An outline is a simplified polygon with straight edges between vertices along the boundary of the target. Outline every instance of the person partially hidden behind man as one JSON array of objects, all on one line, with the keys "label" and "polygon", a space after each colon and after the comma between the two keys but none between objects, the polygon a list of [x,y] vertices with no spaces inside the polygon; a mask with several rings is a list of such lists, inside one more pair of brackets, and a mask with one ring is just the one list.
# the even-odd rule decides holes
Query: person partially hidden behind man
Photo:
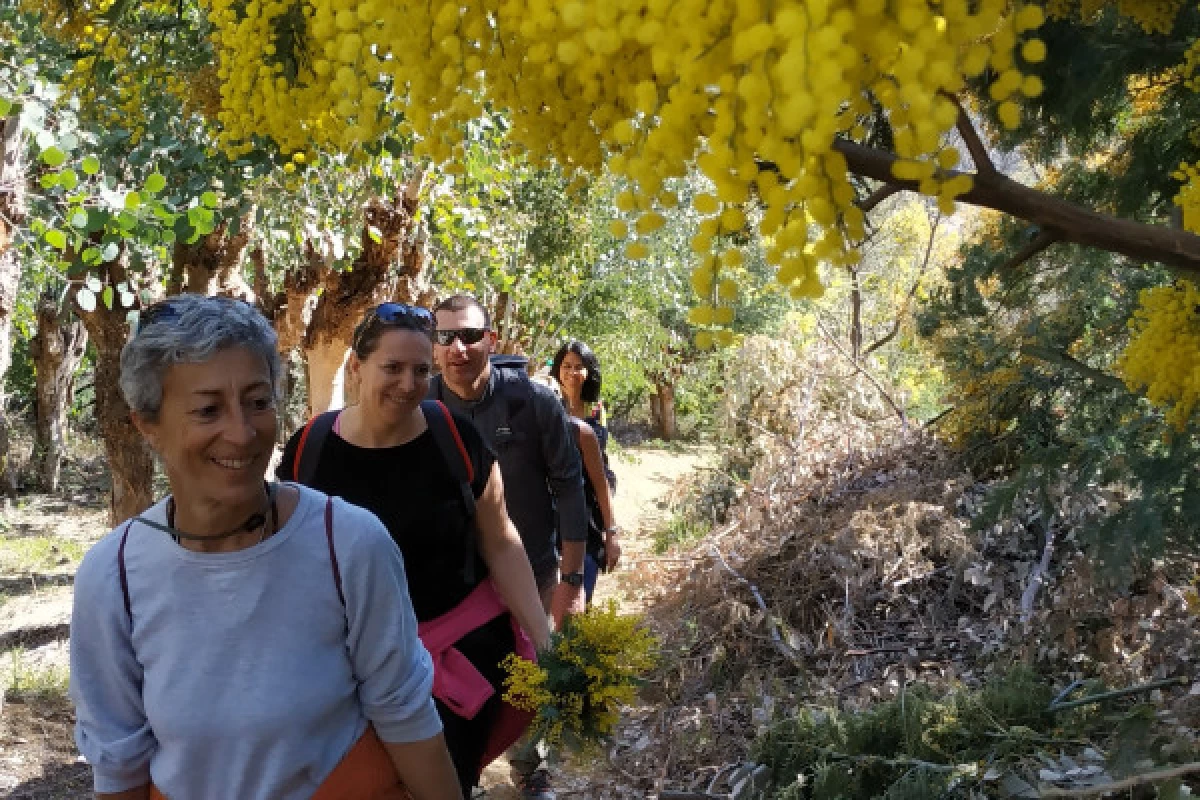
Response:
[{"label": "person partially hidden behind man", "polygon": [[[488,312],[478,300],[468,295],[455,295],[435,306],[435,359],[441,371],[430,384],[429,398],[442,401],[454,412],[470,419],[498,456],[508,512],[519,533],[532,566],[545,609],[560,626],[565,615],[584,611],[584,564],[587,529],[587,514],[581,462],[575,440],[575,429],[560,400],[548,387],[529,380],[524,358],[493,355],[497,339]],[[534,743],[527,742],[508,755],[517,783],[528,800],[553,800],[554,796]],[[556,539],[561,539],[561,555],[556,548]]]}]

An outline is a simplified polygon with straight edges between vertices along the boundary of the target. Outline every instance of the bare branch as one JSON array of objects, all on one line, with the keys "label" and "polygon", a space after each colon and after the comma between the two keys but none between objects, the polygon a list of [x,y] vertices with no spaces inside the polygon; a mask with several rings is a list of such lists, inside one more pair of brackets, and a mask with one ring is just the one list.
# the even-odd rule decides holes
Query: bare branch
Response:
[{"label": "bare branch", "polygon": [[1020,347],[1020,354],[1048,363],[1063,367],[1075,372],[1083,377],[1104,388],[1123,391],[1127,391],[1125,384],[1118,378],[1081,362],[1067,354],[1051,348],[1030,344]]},{"label": "bare branch", "polygon": [[899,418],[903,427],[907,432],[908,422],[906,413],[896,402],[891,395],[875,377],[858,361],[853,358],[842,346],[818,318],[815,323],[821,332],[839,352],[844,357],[853,365],[855,369],[865,377],[886,401]]},{"label": "bare branch", "polygon": [[946,96],[956,105],[958,113],[956,123],[956,128],[963,139],[974,163],[977,172],[980,176],[999,174],[982,140],[959,99],[953,95],[946,93],[942,96]]},{"label": "bare branch", "polygon": [[865,213],[868,213],[885,200],[895,194],[904,190],[904,187],[894,183],[886,183],[855,204]]},{"label": "bare branch", "polygon": [[1051,230],[1043,230],[1007,260],[1001,268],[1001,272],[1016,268],[1034,256],[1060,240],[1059,234]]},{"label": "bare branch", "polygon": [[906,314],[913,299],[930,264],[933,246],[936,239],[937,231],[943,216],[939,212],[934,216],[923,260],[913,284],[906,296],[899,313],[889,333],[872,344],[863,351],[862,356],[865,357],[894,339],[900,330],[902,317]]},{"label": "bare branch", "polygon": [[1157,783],[1200,772],[1200,762],[1192,763],[1132,776],[1118,781],[1079,788],[1049,788],[1041,790],[1040,797],[1045,798],[1057,797],[1076,798],[1115,793],[1150,783]]}]

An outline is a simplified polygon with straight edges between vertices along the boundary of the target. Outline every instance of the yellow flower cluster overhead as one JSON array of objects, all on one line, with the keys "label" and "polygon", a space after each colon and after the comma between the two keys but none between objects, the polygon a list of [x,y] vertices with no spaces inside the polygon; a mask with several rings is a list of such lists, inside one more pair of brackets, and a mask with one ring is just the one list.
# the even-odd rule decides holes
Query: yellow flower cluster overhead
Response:
[{"label": "yellow flower cluster overhead", "polygon": [[[1022,62],[1039,61],[1045,47],[1024,38],[1043,21],[1037,5],[1013,6],[1006,0],[695,0],[502,0],[422,3],[338,0],[204,0],[213,26],[222,86],[222,144],[235,152],[265,135],[286,153],[330,147],[345,151],[374,138],[397,117],[419,141],[420,154],[446,164],[458,154],[465,124],[487,106],[507,110],[510,139],[537,158],[590,174],[608,168],[628,179],[633,190],[623,208],[636,216],[627,227],[638,237],[651,235],[661,219],[655,210],[674,199],[663,195],[664,182],[697,168],[712,181],[714,193],[695,200],[705,222],[694,248],[703,267],[714,235],[746,224],[740,208],[754,196],[765,208],[757,229],[767,239],[780,282],[800,296],[818,293],[817,262],[850,263],[865,225],[835,139],[860,136],[873,99],[889,114],[900,161],[895,171],[948,202],[969,188],[968,180],[942,181],[958,154],[942,150],[942,135],[955,125],[956,107],[947,96],[990,67],[997,77],[992,90],[1006,122],[1017,123],[1016,97],[1041,90],[1022,73]],[[628,251],[635,258],[650,251],[635,238]],[[712,270],[712,288],[720,286],[719,264]]]},{"label": "yellow flower cluster overhead", "polygon": [[1142,290],[1139,306],[1129,324],[1134,336],[1118,363],[1118,370],[1132,391],[1144,391],[1150,402],[1168,409],[1165,419],[1180,431],[1186,427],[1200,401],[1200,288],[1188,281],[1179,281],[1173,285]]}]

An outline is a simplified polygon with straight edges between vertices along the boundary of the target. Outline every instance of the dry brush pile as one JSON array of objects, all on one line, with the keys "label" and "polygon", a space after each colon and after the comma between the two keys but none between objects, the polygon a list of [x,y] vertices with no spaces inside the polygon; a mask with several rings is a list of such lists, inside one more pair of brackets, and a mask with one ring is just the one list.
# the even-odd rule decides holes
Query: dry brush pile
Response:
[{"label": "dry brush pile", "polygon": [[[646,707],[635,710],[609,755],[626,779],[663,797],[749,797],[750,773],[736,767],[764,754],[763,746],[785,726],[794,748],[806,719],[823,764],[838,763],[857,772],[876,757],[908,776],[936,718],[994,728],[971,733],[1007,742],[1012,730],[1030,737],[1023,746],[986,749],[966,775],[942,770],[940,779],[910,795],[885,781],[890,796],[1018,796],[1055,786],[1082,789],[1197,758],[1195,728],[1200,727],[1200,688],[1192,667],[1200,657],[1196,590],[1185,581],[1198,573],[1196,560],[1179,556],[1136,566],[1133,578],[1112,584],[1077,541],[1080,523],[1116,500],[1111,493],[1051,498],[1055,512],[1047,516],[1040,504],[1019,502],[999,523],[977,525],[990,485],[969,474],[938,443],[897,425],[833,411],[810,382],[781,380],[780,393],[752,400],[801,413],[777,414],[792,430],[771,428],[771,415],[743,407],[743,419],[754,420],[757,465],[725,521],[699,543],[640,566],[639,585],[660,587],[647,604],[664,643],[666,665],[645,690]],[[883,726],[878,713],[901,719],[904,736],[923,737],[872,756],[847,730]],[[775,775],[769,797],[855,796],[835,782],[817,792],[810,773],[793,786],[797,766],[775,752],[791,775]],[[1046,696],[1063,704],[1091,696],[1070,711],[1046,711]],[[1133,692],[1099,702],[1094,695],[1111,687],[1135,687]],[[1004,709],[1015,704],[1022,712],[1006,718]],[[963,703],[985,710],[963,713]]]}]

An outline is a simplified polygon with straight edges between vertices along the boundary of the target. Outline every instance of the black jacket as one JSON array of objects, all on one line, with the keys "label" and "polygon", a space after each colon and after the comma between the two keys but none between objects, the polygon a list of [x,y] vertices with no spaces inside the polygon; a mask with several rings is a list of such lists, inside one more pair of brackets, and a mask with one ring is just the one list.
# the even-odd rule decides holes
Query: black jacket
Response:
[{"label": "black jacket", "polygon": [[555,534],[559,530],[564,541],[587,541],[587,511],[584,497],[582,465],[576,444],[574,428],[559,398],[547,387],[530,380],[524,367],[526,359],[510,356],[493,356],[488,384],[479,401],[464,401],[445,385],[440,374],[431,381],[429,398],[442,400],[453,411],[472,420],[487,443],[494,449],[500,466],[509,516],[520,534],[536,576],[540,579],[558,565]]}]

